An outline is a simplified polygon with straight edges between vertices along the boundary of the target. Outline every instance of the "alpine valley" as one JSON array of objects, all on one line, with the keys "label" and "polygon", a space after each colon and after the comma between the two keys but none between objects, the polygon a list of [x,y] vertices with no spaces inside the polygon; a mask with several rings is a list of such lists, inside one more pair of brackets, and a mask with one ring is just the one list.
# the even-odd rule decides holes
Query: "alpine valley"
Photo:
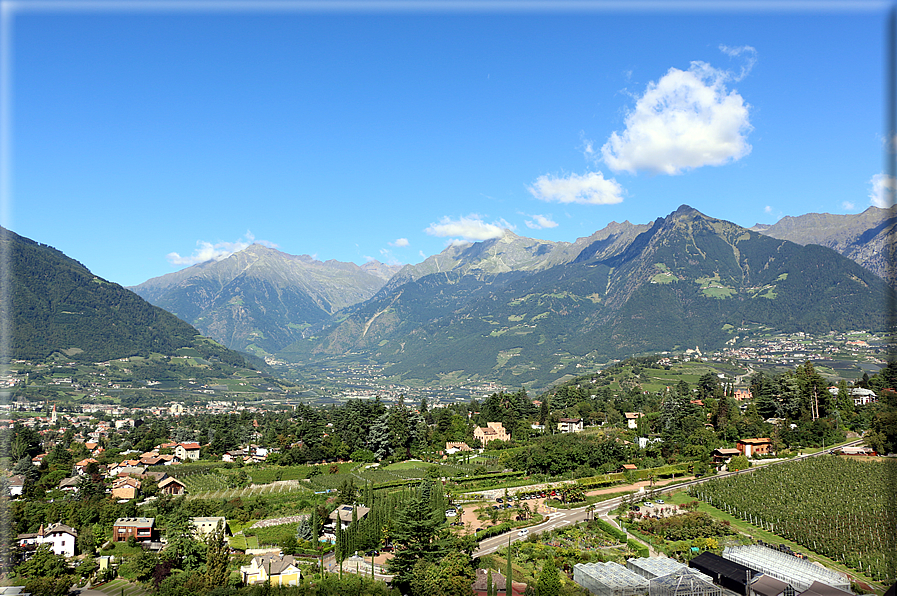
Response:
[{"label": "alpine valley", "polygon": [[[845,241],[830,245],[869,265],[873,271],[819,243],[807,230],[794,242],[707,216],[685,205],[668,216],[647,224],[616,223],[572,243],[529,239],[506,230],[502,238],[450,247],[420,263],[396,269],[373,261],[363,266],[289,255],[257,244],[219,261],[211,261],[145,282],[130,289],[230,348],[289,362],[313,364],[337,360],[380,364],[386,375],[407,382],[428,383],[458,379],[493,380],[512,385],[534,383],[544,386],[591,364],[642,353],[693,348],[712,351],[757,329],[818,333],[859,329],[884,330],[895,291],[880,277],[874,248],[863,249],[863,240],[876,241],[891,231],[883,209],[839,221]],[[789,236],[779,225],[768,228],[778,236]],[[790,230],[812,227],[795,224]]]}]

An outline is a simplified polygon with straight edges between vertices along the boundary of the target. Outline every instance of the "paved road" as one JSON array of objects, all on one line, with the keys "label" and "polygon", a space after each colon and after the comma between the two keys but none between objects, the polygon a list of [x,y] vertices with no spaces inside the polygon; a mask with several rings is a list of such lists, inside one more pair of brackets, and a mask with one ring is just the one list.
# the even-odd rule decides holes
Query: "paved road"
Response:
[{"label": "paved road", "polygon": [[[524,536],[519,535],[517,529],[482,541],[478,550],[474,552],[474,556],[480,556],[490,554],[503,547],[509,543],[509,537],[511,542],[524,539],[530,534],[537,534],[560,527],[585,520],[590,515],[586,506],[577,509],[560,510],[550,515],[548,520],[529,528],[528,534]],[[837,448],[850,445],[857,445],[863,441],[860,439],[812,454],[804,454],[792,459],[785,459],[745,470],[697,479],[665,487],[654,488],[654,493],[666,493],[684,488],[722,476],[749,473],[764,467],[828,453]],[[620,527],[610,518],[609,513],[620,505],[621,496],[595,504],[593,515],[601,518],[615,526]],[[518,487],[519,490],[526,487]]]}]

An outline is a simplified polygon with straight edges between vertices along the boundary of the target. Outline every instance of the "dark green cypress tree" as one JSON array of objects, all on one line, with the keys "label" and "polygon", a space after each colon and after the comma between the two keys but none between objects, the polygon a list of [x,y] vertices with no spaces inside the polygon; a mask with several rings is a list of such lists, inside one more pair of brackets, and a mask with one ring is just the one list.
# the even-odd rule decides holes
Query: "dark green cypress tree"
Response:
[{"label": "dark green cypress tree", "polygon": [[513,575],[512,558],[513,554],[511,542],[511,537],[509,533],[508,540],[508,548],[506,570],[506,596],[512,596],[512,573]]}]

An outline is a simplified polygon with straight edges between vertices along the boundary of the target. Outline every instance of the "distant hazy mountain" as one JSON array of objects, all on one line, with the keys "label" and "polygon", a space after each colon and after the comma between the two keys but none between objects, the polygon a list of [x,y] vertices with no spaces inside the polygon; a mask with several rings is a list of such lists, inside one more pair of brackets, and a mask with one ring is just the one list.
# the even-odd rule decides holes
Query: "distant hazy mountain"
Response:
[{"label": "distant hazy mountain", "polygon": [[132,288],[139,295],[190,323],[203,333],[234,349],[252,352],[273,353],[302,337],[302,331],[308,327],[326,322],[335,312],[372,297],[399,268],[372,261],[362,266],[330,260],[322,263],[307,255],[295,256],[255,244],[220,261],[210,261],[150,280]]},{"label": "distant hazy mountain", "polygon": [[788,240],[802,245],[817,244],[831,248],[867,268],[889,282],[893,287],[897,287],[897,276],[887,262],[893,262],[897,237],[897,212],[892,208],[888,210],[875,207],[870,207],[862,213],[842,215],[813,213],[795,217],[785,217],[775,224],[769,225],[758,224],[750,229],[775,238]]},{"label": "distant hazy mountain", "polygon": [[94,275],[83,265],[51,247],[20,236],[0,227],[0,241],[9,260],[12,279],[8,305],[0,300],[0,310],[11,306],[12,346],[13,358],[42,359],[57,352],[70,359],[92,362],[137,355],[148,356],[152,351],[171,356],[180,347],[195,347],[204,356],[235,365],[245,364],[241,356],[201,337],[196,329],[164,310],[152,305],[129,290]]},{"label": "distant hazy mountain", "polygon": [[720,347],[744,325],[757,324],[788,331],[826,332],[831,329],[884,328],[884,306],[893,294],[882,279],[830,249],[778,240],[704,215],[685,205],[672,214],[647,225],[616,224],[572,244],[530,240],[508,233],[503,238],[450,249],[416,266],[407,266],[371,299],[341,313],[339,322],[316,336],[299,341],[280,353],[283,357],[307,361],[350,354],[388,364],[387,373],[424,381],[452,378],[501,378],[505,383],[549,382],[576,371],[576,363],[587,357],[598,360],[645,352],[700,347],[707,350]]}]

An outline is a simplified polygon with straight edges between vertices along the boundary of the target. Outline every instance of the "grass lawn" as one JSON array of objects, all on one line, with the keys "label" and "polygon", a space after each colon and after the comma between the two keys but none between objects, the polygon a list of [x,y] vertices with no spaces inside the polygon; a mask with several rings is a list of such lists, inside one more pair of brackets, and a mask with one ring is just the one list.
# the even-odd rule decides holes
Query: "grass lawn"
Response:
[{"label": "grass lawn", "polygon": [[[804,546],[786,539],[718,509],[699,500],[698,510],[706,513],[718,519],[727,521],[739,532],[768,543],[777,544],[785,544],[796,552],[807,554],[811,561],[818,561],[827,567],[850,575],[857,578],[873,587],[877,593],[883,593],[885,588],[881,584],[876,582],[853,569],[847,567],[840,563],[811,551]],[[695,500],[683,491],[674,491],[667,499],[667,503],[680,504]]]},{"label": "grass lawn", "polygon": [[384,469],[391,470],[399,470],[420,469],[425,470],[435,465],[420,461],[403,461],[405,462],[400,462],[389,465]]},{"label": "grass lawn", "polygon": [[100,591],[111,596],[120,596],[124,593],[124,596],[143,596],[149,594],[143,587],[138,584],[122,579],[115,579],[115,580],[94,588],[93,589]]}]

